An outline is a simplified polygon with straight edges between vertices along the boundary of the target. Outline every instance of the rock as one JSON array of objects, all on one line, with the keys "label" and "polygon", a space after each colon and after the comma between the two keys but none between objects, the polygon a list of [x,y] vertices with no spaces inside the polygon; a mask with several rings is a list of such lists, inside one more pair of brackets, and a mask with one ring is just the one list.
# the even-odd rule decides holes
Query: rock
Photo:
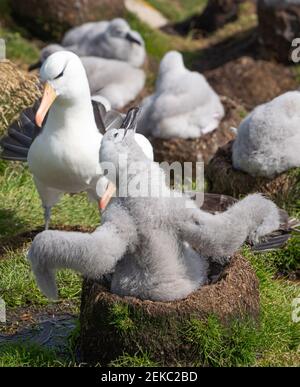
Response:
[{"label": "rock", "polygon": [[9,61],[0,61],[0,134],[3,134],[8,126],[19,114],[22,110],[32,105],[41,95],[41,91],[38,78],[34,75],[18,69],[14,64]]},{"label": "rock", "polygon": [[211,33],[222,27],[227,23],[235,21],[238,17],[239,3],[241,3],[241,0],[209,0],[207,5],[202,14],[194,16],[189,19],[188,20],[178,24],[175,29],[185,34],[192,30],[199,30]]},{"label": "rock", "polygon": [[232,165],[232,141],[219,150],[210,162],[205,171],[209,187],[208,188],[209,192],[218,193],[232,196],[237,198],[250,193],[261,192],[274,201],[277,205],[285,208],[296,203],[300,195],[300,168],[293,169],[279,175],[273,179],[261,177],[253,177],[244,172],[234,169]]},{"label": "rock", "polygon": [[234,319],[241,319],[247,316],[257,320],[259,313],[259,299],[258,280],[248,261],[238,254],[232,260],[230,264],[222,273],[221,278],[217,283],[205,286],[195,292],[185,299],[172,302],[162,302],[144,301],[131,297],[120,297],[109,292],[104,286],[92,281],[84,280],[80,318],[80,330],[79,349],[82,362],[99,363],[104,367],[126,353],[131,357],[142,351],[146,353],[160,365],[165,366],[192,366],[199,362],[200,358],[198,342],[189,340],[187,333],[190,320],[197,320],[205,322],[208,316],[215,315],[223,324],[227,324]]},{"label": "rock", "polygon": [[182,163],[187,162],[192,162],[203,161],[206,165],[217,151],[219,147],[224,145],[235,137],[234,133],[230,129],[232,126],[236,128],[239,124],[245,111],[242,106],[229,98],[225,97],[221,97],[221,101],[224,106],[226,114],[224,118],[220,124],[219,128],[201,137],[194,139],[187,139],[177,138],[171,139],[149,138],[154,148],[154,159],[158,162],[163,162],[165,161],[169,163],[178,162]]},{"label": "rock", "polygon": [[78,0],[74,1],[66,0],[28,0],[24,1],[16,0],[11,0],[13,14],[18,21],[31,32],[35,35],[43,39],[51,39],[60,40],[65,32],[69,29],[80,24],[91,21],[96,21],[110,19],[114,17],[122,17],[125,11],[124,0]]},{"label": "rock", "polygon": [[285,63],[291,63],[291,44],[294,39],[300,37],[300,4],[298,0],[258,0],[257,9],[259,21],[259,32],[261,40],[270,57],[274,58],[279,61]]}]

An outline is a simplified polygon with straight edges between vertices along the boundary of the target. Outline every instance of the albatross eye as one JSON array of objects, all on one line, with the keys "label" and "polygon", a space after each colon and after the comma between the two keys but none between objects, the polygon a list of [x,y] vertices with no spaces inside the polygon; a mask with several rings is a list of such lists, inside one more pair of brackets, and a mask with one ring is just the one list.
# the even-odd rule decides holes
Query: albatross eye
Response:
[{"label": "albatross eye", "polygon": [[118,133],[117,132],[114,134],[114,138],[117,138],[118,137]]},{"label": "albatross eye", "polygon": [[64,69],[60,74],[55,77],[54,80],[61,78],[64,74]]}]

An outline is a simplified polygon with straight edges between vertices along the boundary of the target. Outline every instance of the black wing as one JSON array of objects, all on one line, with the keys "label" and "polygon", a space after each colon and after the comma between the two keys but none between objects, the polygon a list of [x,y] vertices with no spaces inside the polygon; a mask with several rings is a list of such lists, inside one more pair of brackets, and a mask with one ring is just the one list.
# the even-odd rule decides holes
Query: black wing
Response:
[{"label": "black wing", "polygon": [[[8,129],[6,134],[0,140],[0,145],[2,149],[0,154],[0,158],[8,160],[27,162],[28,151],[35,138],[40,134],[43,128],[38,127],[35,122],[35,116],[41,101],[39,99],[33,106],[26,109],[21,113],[19,117]],[[113,127],[117,129],[121,127],[124,118],[121,113],[114,111],[106,112],[104,106],[99,102],[91,100],[93,107],[96,124],[99,130],[103,134],[107,130]],[[44,123],[45,124],[47,118],[46,116]]]}]

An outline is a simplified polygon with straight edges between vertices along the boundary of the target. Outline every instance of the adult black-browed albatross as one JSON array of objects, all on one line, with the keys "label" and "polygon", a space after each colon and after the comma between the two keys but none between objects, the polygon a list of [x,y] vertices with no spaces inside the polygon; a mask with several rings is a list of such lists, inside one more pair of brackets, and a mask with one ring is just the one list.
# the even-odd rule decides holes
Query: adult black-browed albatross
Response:
[{"label": "adult black-browed albatross", "polygon": [[[101,208],[105,206],[112,192],[112,186],[108,186],[108,181],[103,175],[99,161],[99,151],[102,139],[102,135],[97,127],[86,73],[78,56],[71,52],[61,51],[50,56],[42,66],[40,75],[45,84],[44,95],[35,116],[35,124],[32,117],[24,112],[18,124],[9,128],[8,135],[1,139],[0,143],[3,148],[1,157],[7,159],[27,161],[44,208],[45,224],[46,230],[49,225],[52,207],[56,204],[64,193],[74,193],[86,191],[91,199],[97,200],[102,199],[99,203]],[[124,118],[118,113],[109,112],[104,121],[112,121],[112,126],[121,127]],[[147,156],[153,159],[152,145],[142,136],[138,136],[137,140]],[[96,106],[96,112],[98,123],[101,118],[99,111],[100,106]],[[127,116],[126,124],[130,127],[131,121]],[[43,127],[40,131],[38,127]]]}]

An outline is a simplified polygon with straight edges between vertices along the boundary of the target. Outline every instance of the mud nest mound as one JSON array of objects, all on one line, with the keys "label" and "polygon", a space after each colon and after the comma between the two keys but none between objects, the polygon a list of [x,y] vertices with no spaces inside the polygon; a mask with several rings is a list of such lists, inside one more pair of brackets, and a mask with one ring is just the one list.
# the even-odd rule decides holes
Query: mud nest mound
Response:
[{"label": "mud nest mound", "polygon": [[141,351],[148,353],[155,361],[164,366],[187,365],[192,365],[199,361],[199,344],[189,340],[186,333],[190,322],[196,319],[205,322],[208,316],[215,315],[222,323],[227,324],[236,319],[252,318],[256,320],[259,314],[259,299],[258,280],[251,266],[245,258],[238,254],[232,258],[230,265],[221,271],[221,278],[217,283],[205,286],[192,294],[187,299],[171,302],[161,302],[145,301],[132,297],[123,297],[110,293],[104,286],[92,281],[85,281],[83,287],[80,321],[81,330],[79,343],[81,360],[90,363],[99,363],[103,366],[117,359],[125,353],[132,356]]},{"label": "mud nest mound", "polygon": [[233,142],[231,142],[219,149],[219,150],[206,168],[206,175],[209,185],[209,191],[211,192],[238,197],[249,193],[260,192],[271,198],[273,200],[280,206],[284,205],[286,206],[298,200],[300,196],[300,168],[296,168],[281,174],[272,179],[261,177],[253,177],[246,173],[233,168],[232,161],[232,148]]},{"label": "mud nest mound", "polygon": [[28,0],[24,1],[16,0],[11,0],[14,17],[25,27],[35,35],[43,39],[61,39],[63,35],[68,29],[86,22],[93,21],[107,20],[116,17],[122,17],[125,11],[124,0],[87,0],[81,1],[59,0]]},{"label": "mud nest mound", "polygon": [[231,61],[216,69],[205,72],[205,75],[210,83],[217,93],[231,97],[240,100],[242,104],[247,110],[251,110],[258,105],[266,102],[288,91],[298,88],[298,84],[291,69],[280,64],[264,60],[256,60],[250,57],[245,56]]},{"label": "mud nest mound", "polygon": [[0,61],[0,135],[3,133],[11,122],[16,119],[20,112],[31,105],[41,96],[41,92],[38,79],[35,75],[30,74],[20,70],[12,63],[8,61]]},{"label": "mud nest mound", "polygon": [[156,162],[163,162],[165,161],[169,163],[178,162],[182,163],[187,162],[194,162],[202,161],[206,164],[210,161],[218,149],[220,147],[232,140],[235,136],[230,128],[238,126],[245,112],[244,108],[240,104],[229,98],[222,96],[221,100],[224,106],[226,114],[224,118],[217,129],[201,137],[194,139],[189,139],[175,138],[171,139],[149,138],[154,148],[154,157]]}]

